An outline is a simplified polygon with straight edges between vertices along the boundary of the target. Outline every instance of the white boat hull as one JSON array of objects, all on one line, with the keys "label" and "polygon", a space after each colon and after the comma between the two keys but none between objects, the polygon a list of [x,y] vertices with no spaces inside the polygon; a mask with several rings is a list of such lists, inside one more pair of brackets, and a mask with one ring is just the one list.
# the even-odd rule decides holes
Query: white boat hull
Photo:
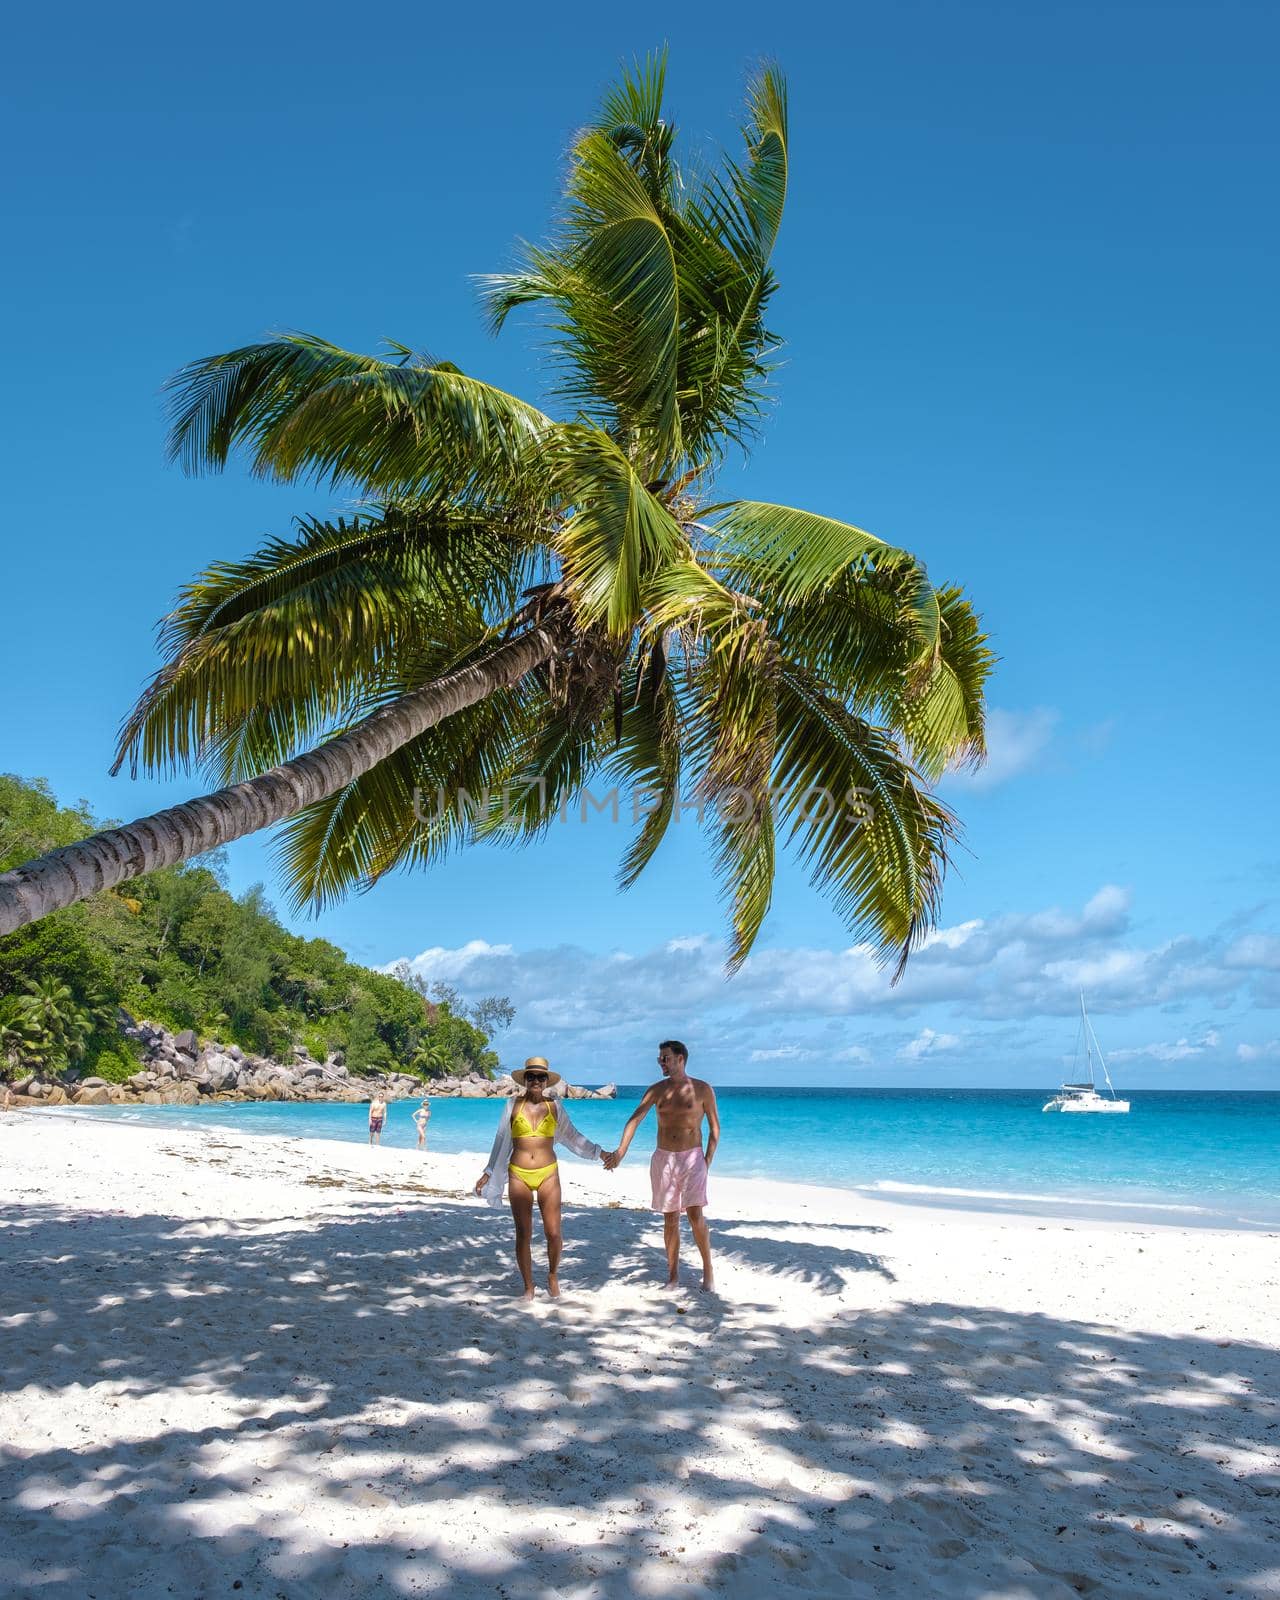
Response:
[{"label": "white boat hull", "polygon": [[1095,1095],[1089,1096],[1057,1096],[1050,1100],[1042,1109],[1047,1112],[1052,1111],[1075,1114],[1091,1113],[1104,1114],[1129,1113],[1131,1103],[1127,1100],[1111,1099]]}]

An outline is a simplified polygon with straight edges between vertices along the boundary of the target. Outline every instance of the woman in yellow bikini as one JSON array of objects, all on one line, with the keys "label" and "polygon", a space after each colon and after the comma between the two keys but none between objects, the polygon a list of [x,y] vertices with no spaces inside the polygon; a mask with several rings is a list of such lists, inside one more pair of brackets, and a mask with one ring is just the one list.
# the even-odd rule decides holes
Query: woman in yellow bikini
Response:
[{"label": "woman in yellow bikini", "polygon": [[603,1148],[584,1137],[574,1126],[564,1102],[547,1099],[547,1090],[561,1081],[560,1075],[551,1071],[544,1057],[530,1057],[522,1068],[512,1074],[519,1092],[505,1107],[486,1169],[474,1189],[492,1205],[501,1205],[504,1178],[516,1231],[516,1259],[524,1285],[522,1299],[533,1299],[532,1248],[533,1209],[535,1196],[541,1213],[548,1254],[548,1294],[554,1298],[559,1296],[558,1269],[562,1247],[561,1218],[561,1187],[554,1145],[559,1141],[583,1159],[603,1159]]}]

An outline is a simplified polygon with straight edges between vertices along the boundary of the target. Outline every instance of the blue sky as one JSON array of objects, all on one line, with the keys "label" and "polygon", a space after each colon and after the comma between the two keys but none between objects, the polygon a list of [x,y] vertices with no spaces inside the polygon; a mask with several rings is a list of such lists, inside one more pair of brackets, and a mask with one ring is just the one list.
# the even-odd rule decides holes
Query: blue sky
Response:
[{"label": "blue sky", "polygon": [[[529,331],[483,332],[470,278],[512,264],[515,239],[544,234],[571,137],[625,56],[670,43],[669,102],[693,149],[733,143],[746,71],[772,55],[790,78],[794,167],[773,323],[788,341],[773,413],[750,463],[731,462],[723,487],[846,517],[920,553],[937,579],[962,581],[978,602],[999,652],[991,767],[980,781],[947,786],[967,828],[938,938],[892,991],[794,869],[784,869],[759,952],[730,985],[721,974],[721,914],[695,825],[685,823],[638,888],[620,897],[612,879],[627,833],[603,820],[563,827],[536,851],[471,853],[427,877],[399,879],[306,923],[374,965],[407,956],[470,992],[509,991],[520,1012],[504,1054],[540,1048],[583,1078],[644,1078],[658,1037],[681,1034],[706,1072],[727,1082],[1050,1083],[1072,1043],[1074,990],[1083,981],[1125,1084],[1273,1087],[1280,1058],[1280,847],[1275,838],[1274,622],[1277,398],[1275,8],[1258,5],[943,5],[647,8],[642,20],[593,8],[435,8],[376,3],[352,6],[68,7],[12,21],[6,257],[7,625],[0,637],[0,764],[121,818],[181,797],[192,785],[107,777],[118,720],[154,666],[153,628],[180,584],[211,558],[233,556],[336,497],[253,482],[243,469],[195,481],[164,465],[160,384],[183,361],[292,326],[366,350],[395,337],[536,399],[546,387]],[[268,846],[246,841],[230,853],[234,886],[272,878]]]}]

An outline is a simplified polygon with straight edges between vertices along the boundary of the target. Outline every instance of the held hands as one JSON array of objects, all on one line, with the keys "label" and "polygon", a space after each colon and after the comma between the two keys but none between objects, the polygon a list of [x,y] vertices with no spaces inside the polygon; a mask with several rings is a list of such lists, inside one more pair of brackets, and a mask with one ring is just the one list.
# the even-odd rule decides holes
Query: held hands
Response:
[{"label": "held hands", "polygon": [[612,1172],[620,1165],[622,1158],[622,1154],[617,1150],[601,1153],[601,1159],[605,1170]]}]

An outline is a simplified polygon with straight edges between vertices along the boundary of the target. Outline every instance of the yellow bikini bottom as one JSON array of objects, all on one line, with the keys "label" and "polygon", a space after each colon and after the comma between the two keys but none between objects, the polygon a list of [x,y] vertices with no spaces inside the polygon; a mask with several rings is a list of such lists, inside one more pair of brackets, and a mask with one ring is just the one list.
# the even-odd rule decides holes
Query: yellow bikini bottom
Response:
[{"label": "yellow bikini bottom", "polygon": [[554,1161],[549,1165],[534,1169],[521,1168],[513,1163],[509,1164],[509,1174],[522,1180],[531,1190],[536,1191],[542,1182],[549,1176],[557,1171],[558,1161]]}]

